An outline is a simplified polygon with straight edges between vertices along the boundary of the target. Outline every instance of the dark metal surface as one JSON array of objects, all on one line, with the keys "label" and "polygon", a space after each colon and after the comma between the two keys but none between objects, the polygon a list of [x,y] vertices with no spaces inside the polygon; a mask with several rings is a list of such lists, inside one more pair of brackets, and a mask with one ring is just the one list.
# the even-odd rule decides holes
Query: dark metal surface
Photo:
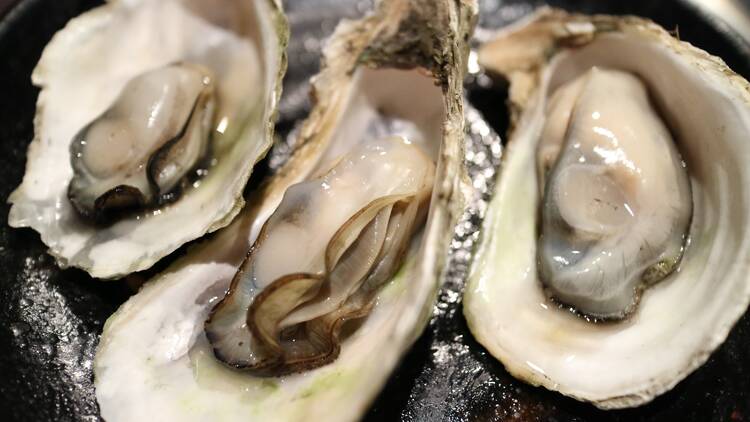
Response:
[{"label": "dark metal surface", "polygon": [[[646,420],[739,421],[750,420],[750,317],[747,313],[708,362],[670,392],[646,406],[626,411],[604,412],[553,393],[515,381],[471,336],[461,313],[461,280],[454,280],[442,289],[435,315],[424,335],[418,340],[371,409],[365,420],[446,421],[475,420]],[[14,230],[6,225],[9,206],[3,202],[0,208],[0,420],[95,420],[99,418],[92,383],[91,361],[104,321],[131,293],[125,282],[99,282],[77,270],[58,270],[36,233],[28,229]],[[0,196],[4,201],[23,176],[26,148],[34,133],[32,126],[37,90],[31,86],[29,76],[45,44],[70,18],[100,2],[92,0],[24,0],[0,21]],[[321,38],[330,33],[341,16],[357,16],[372,3],[368,0],[295,0],[284,2],[293,28],[289,67],[278,128],[282,134],[288,133],[309,108],[306,79],[317,71]],[[750,50],[722,23],[700,13],[697,9],[677,1],[651,1],[590,0],[584,1],[551,1],[555,5],[586,12],[632,13],[650,17],[668,28],[679,28],[680,37],[724,58],[733,69],[750,78]],[[499,27],[528,13],[539,1],[485,0],[482,4],[482,27]],[[500,132],[504,131],[503,87],[493,91],[471,90],[470,99]]]}]

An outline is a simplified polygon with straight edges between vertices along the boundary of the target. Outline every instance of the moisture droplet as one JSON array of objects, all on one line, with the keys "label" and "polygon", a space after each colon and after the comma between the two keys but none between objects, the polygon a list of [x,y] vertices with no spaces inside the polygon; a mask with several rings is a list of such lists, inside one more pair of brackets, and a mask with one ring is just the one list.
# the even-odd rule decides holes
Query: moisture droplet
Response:
[{"label": "moisture droplet", "polygon": [[42,352],[49,357],[53,356],[55,352],[55,347],[51,344],[42,344],[41,347]]},{"label": "moisture droplet", "polygon": [[16,337],[18,337],[24,334],[29,331],[30,327],[27,323],[23,322],[15,322],[17,323],[12,323],[10,326],[12,334]]}]

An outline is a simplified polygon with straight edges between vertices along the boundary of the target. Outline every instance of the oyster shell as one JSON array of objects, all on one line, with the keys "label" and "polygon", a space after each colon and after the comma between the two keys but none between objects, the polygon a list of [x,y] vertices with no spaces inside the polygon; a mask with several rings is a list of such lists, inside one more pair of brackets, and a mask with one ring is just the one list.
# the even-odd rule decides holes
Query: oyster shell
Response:
[{"label": "oyster shell", "polygon": [[[286,62],[284,53],[288,31],[277,0],[247,2],[223,0],[219,3],[202,0],[123,0],[110,2],[73,19],[47,46],[32,76],[34,84],[41,87],[35,120],[35,138],[29,147],[27,167],[23,182],[8,199],[13,204],[9,216],[10,226],[35,228],[61,266],[76,266],[99,278],[113,278],[147,268],[185,243],[229,224],[243,206],[242,192],[255,163],[262,158],[272,142],[272,124]],[[174,78],[163,78],[157,69],[170,69],[176,64],[202,67],[215,88],[213,110],[204,109],[201,120],[189,119],[175,124],[189,131],[181,143],[170,138],[171,119],[180,119],[178,109],[160,110],[172,101],[191,101],[163,95],[150,97],[133,92],[133,87],[153,85],[163,92],[180,87]],[[104,210],[135,206],[143,207],[106,226],[85,222],[76,211],[96,217]],[[132,133],[156,133],[154,140],[133,140]],[[128,109],[123,101],[131,106],[151,108],[151,112]],[[124,107],[131,114],[119,120],[110,118],[121,115]],[[111,207],[93,207],[96,200]],[[192,95],[184,89],[175,95]],[[67,198],[69,190],[76,207]],[[210,136],[204,126],[210,124]]]},{"label": "oyster shell", "polygon": [[[394,0],[381,3],[374,13],[358,21],[340,23],[324,52],[323,71],[313,79],[313,97],[317,102],[298,134],[297,148],[287,163],[255,193],[239,218],[214,238],[198,246],[133,296],[106,324],[95,360],[95,386],[103,418],[111,421],[158,417],[163,420],[230,420],[251,418],[261,420],[355,420],[360,418],[400,358],[427,323],[444,266],[451,229],[463,209],[468,188],[461,160],[464,136],[461,89],[467,52],[465,43],[475,19],[476,5],[472,2]],[[279,228],[272,222],[283,220],[286,195],[342,164],[346,169],[349,152],[378,147],[382,142],[425,155],[437,164],[427,224],[408,243],[400,269],[376,293],[368,316],[341,337],[339,354],[331,362],[308,371],[269,378],[233,368],[216,359],[202,325],[227,290],[249,249],[264,227]],[[380,181],[359,179],[355,182],[367,187]],[[297,254],[279,250],[274,260]]]},{"label": "oyster shell", "polygon": [[[747,222],[750,208],[747,134],[750,130],[750,85],[716,57],[676,39],[651,21],[635,17],[581,16],[544,8],[530,18],[502,32],[481,46],[478,61],[489,71],[509,78],[513,128],[466,288],[463,309],[473,335],[516,377],[606,409],[638,406],[667,391],[704,362],[715,348],[721,344],[750,301],[750,283],[747,278],[750,241]],[[645,85],[650,101],[673,137],[686,166],[692,191],[692,221],[681,261],[672,274],[642,291],[640,301],[626,319],[598,323],[549,300],[543,288],[544,271],[539,271],[537,218],[543,199],[537,172],[538,149],[546,126],[553,123],[549,108],[555,91],[594,67],[606,68],[633,75]],[[658,163],[654,170],[669,171],[669,162],[647,154],[644,159]],[[668,232],[685,223],[684,212],[679,224],[664,223],[650,231]],[[630,258],[607,271],[624,271],[637,260]],[[679,259],[672,256],[659,276],[670,273]],[[667,196],[662,196],[654,209],[672,206]],[[686,189],[673,187],[666,194],[685,195]],[[572,304],[584,313],[595,314],[579,303]],[[572,119],[565,136],[576,133]],[[640,275],[648,285],[649,271]],[[577,187],[591,187],[590,180]],[[586,218],[581,213],[568,218]]]}]

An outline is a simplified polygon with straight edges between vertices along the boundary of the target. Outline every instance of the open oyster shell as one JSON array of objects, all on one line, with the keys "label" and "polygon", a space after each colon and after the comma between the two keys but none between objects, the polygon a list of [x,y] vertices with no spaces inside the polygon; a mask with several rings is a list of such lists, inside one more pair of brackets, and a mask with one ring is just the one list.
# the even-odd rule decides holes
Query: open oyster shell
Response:
[{"label": "open oyster shell", "polygon": [[[95,277],[112,278],[147,268],[185,243],[229,224],[243,206],[242,192],[255,163],[262,158],[272,143],[273,121],[286,62],[285,51],[289,31],[277,0],[247,2],[227,0],[219,2],[200,0],[122,0],[109,2],[72,20],[47,46],[32,76],[34,84],[41,87],[35,120],[35,138],[29,147],[27,167],[23,182],[8,199],[13,204],[9,216],[10,226],[35,228],[61,265],[82,268]],[[155,69],[181,62],[202,66],[211,76],[216,92],[215,110],[216,118],[211,127],[210,159],[203,176],[186,185],[179,200],[127,216],[106,227],[83,221],[68,199],[68,186],[74,174],[70,149],[75,135],[109,108],[128,82]],[[70,192],[83,203],[85,186]],[[211,118],[207,112],[194,127]],[[171,190],[175,181],[167,181]],[[97,154],[108,151],[104,146]]]},{"label": "open oyster shell", "polygon": [[[447,255],[447,243],[470,190],[462,163],[464,134],[461,91],[467,50],[465,44],[474,22],[476,6],[473,2],[395,0],[381,3],[375,12],[359,21],[341,22],[324,51],[323,71],[313,80],[314,107],[299,133],[296,150],[280,171],[254,192],[240,217],[210,240],[193,248],[189,253],[148,284],[107,321],[95,360],[95,385],[102,416],[109,421],[150,419],[173,420],[312,420],[351,421],[359,419],[387,379],[394,366],[423,329],[430,314]],[[334,163],[349,149],[394,136],[405,139],[437,163],[427,224],[411,241],[400,270],[378,293],[370,313],[341,343],[339,355],[329,363],[305,372],[268,378],[232,368],[216,359],[203,329],[207,316],[223,296],[251,246],[289,187],[309,179]],[[280,250],[277,255],[283,260],[286,251]]]},{"label": "open oyster shell", "polygon": [[[750,196],[748,192],[750,148],[747,138],[750,128],[750,84],[732,71],[720,59],[675,38],[654,23],[637,17],[583,16],[545,8],[528,19],[498,34],[479,48],[479,61],[487,70],[509,79],[513,127],[493,198],[488,209],[465,294],[464,312],[473,335],[517,378],[605,408],[622,408],[643,404],[671,388],[705,361],[711,352],[722,343],[750,302],[750,284],[748,277]],[[539,208],[542,200],[536,168],[537,150],[548,115],[545,111],[549,98],[556,89],[594,66],[628,72],[645,83],[651,100],[675,141],[686,164],[692,190],[693,212],[688,241],[681,261],[672,274],[642,292],[640,302],[630,316],[620,321],[592,322],[548,300],[540,281],[537,252]]]}]

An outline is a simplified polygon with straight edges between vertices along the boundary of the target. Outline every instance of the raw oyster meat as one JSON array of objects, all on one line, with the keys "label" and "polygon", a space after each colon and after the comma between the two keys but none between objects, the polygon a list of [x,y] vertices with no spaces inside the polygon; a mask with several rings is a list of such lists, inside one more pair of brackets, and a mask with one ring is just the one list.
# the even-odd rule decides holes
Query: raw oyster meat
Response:
[{"label": "raw oyster meat", "polygon": [[[276,210],[266,223],[233,281],[227,295],[213,310],[206,324],[206,333],[217,357],[233,366],[248,369],[255,373],[283,374],[320,366],[336,358],[340,349],[339,336],[345,322],[366,316],[380,287],[391,279],[402,264],[415,230],[423,225],[434,179],[434,162],[406,138],[376,138],[347,152],[321,176],[290,186]],[[283,330],[295,330],[282,336]]]},{"label": "raw oyster meat", "polygon": [[210,134],[215,104],[213,76],[208,70],[189,64],[173,64],[143,73],[127,83],[119,97],[110,108],[76,135],[71,145],[71,159],[74,175],[69,185],[68,196],[73,206],[85,218],[102,219],[111,214],[177,199],[179,192],[175,192],[190,170],[194,169],[210,149]]},{"label": "raw oyster meat", "polygon": [[547,121],[542,132],[537,153],[541,202],[541,225],[538,246],[539,277],[553,299],[569,305],[590,316],[613,319],[622,318],[632,312],[643,289],[661,280],[675,269],[683,252],[692,210],[692,200],[686,168],[666,127],[650,103],[644,85],[630,73],[594,67],[552,92],[547,109]]}]

